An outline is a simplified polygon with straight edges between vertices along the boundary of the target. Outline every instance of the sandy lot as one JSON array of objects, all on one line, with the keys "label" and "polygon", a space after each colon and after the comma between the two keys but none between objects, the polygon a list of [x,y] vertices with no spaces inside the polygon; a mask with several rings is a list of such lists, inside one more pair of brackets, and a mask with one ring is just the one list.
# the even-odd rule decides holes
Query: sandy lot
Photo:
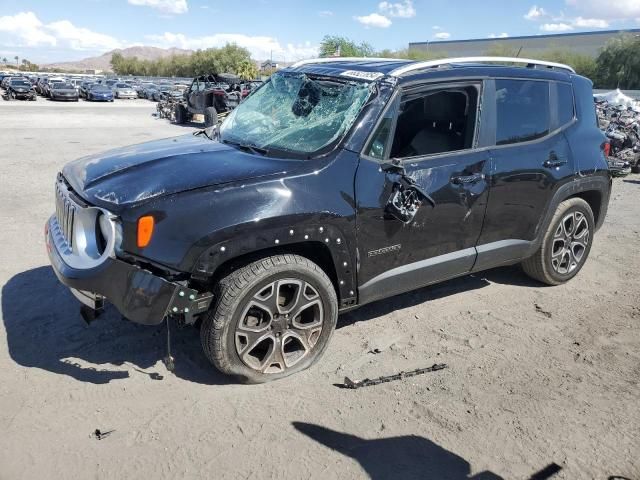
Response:
[{"label": "sandy lot", "polygon": [[[39,102],[0,102],[0,275],[1,297],[0,349],[0,479],[122,479],[271,478],[526,479],[555,462],[561,469],[553,478],[574,479],[640,478],[640,175],[616,181],[607,222],[597,235],[588,263],[578,277],[564,287],[543,287],[525,277],[517,267],[498,269],[382,301],[342,317],[327,353],[319,365],[292,378],[261,386],[237,385],[216,372],[202,354],[195,329],[174,331],[175,374],[168,373],[161,361],[165,343],[164,328],[145,327],[122,321],[112,309],[88,328],[80,318],[76,301],[56,280],[48,264],[41,231],[53,208],[53,182],[57,171],[69,160],[112,147],[191,132],[194,127],[179,127],[153,118],[154,104],[143,100],[100,104]],[[445,362],[448,370],[355,391],[335,387],[346,376],[363,379]],[[112,432],[100,441],[91,436],[95,429]]]}]

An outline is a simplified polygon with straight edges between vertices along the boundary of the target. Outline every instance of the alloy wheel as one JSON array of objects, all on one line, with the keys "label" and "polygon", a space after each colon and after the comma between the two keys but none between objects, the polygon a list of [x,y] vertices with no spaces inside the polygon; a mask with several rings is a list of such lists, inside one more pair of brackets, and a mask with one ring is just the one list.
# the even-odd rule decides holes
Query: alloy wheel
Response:
[{"label": "alloy wheel", "polygon": [[322,300],[316,288],[306,281],[292,278],[286,278],[274,281],[263,287],[251,298],[245,307],[236,327],[235,342],[237,354],[246,366],[262,373],[281,373],[292,367],[310,355],[319,340],[323,326],[323,305]]},{"label": "alloy wheel", "polygon": [[578,211],[573,211],[563,217],[554,234],[551,251],[551,263],[554,270],[561,275],[565,275],[571,273],[580,265],[584,258],[590,238],[589,225],[588,221],[585,215]]}]

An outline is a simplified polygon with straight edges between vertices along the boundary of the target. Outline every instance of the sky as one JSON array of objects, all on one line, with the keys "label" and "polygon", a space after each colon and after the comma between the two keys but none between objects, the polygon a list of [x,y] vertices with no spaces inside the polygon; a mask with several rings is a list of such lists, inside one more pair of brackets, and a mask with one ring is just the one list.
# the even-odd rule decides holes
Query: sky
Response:
[{"label": "sky", "polygon": [[117,48],[139,45],[193,49],[219,47],[230,41],[246,47],[256,60],[292,61],[316,56],[319,43],[325,35],[342,35],[358,42],[368,42],[377,49],[405,49],[409,42],[498,37],[634,28],[640,28],[640,0],[542,0],[532,1],[388,0],[142,0],[0,0],[0,57],[27,59],[40,64],[85,58]]}]

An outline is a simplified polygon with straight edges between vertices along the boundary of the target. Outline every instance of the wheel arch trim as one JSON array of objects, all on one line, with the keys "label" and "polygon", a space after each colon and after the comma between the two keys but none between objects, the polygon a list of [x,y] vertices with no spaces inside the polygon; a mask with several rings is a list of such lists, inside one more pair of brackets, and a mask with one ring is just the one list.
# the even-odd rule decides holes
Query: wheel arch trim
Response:
[{"label": "wheel arch trim", "polygon": [[339,301],[340,308],[349,308],[356,304],[357,281],[355,255],[355,247],[338,227],[327,223],[306,223],[303,225],[262,229],[255,234],[241,235],[233,235],[212,244],[201,253],[195,262],[192,273],[193,277],[200,277],[215,280],[228,271],[251,261],[276,254],[290,253],[297,254],[317,263],[329,277],[334,285]]}]

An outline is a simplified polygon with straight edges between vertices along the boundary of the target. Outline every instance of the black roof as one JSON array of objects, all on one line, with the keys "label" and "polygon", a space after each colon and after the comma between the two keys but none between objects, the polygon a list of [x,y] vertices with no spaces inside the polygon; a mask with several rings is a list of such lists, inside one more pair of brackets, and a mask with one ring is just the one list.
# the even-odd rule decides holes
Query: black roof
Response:
[{"label": "black roof", "polygon": [[395,69],[415,62],[410,60],[388,59],[370,59],[365,58],[361,59],[347,60],[326,61],[323,63],[310,63],[295,68],[291,67],[286,70],[296,70],[311,72],[320,74],[325,73],[329,75],[338,75],[347,71],[377,72],[386,75]]},{"label": "black roof", "polygon": [[[539,66],[532,68],[521,66],[514,66],[482,63],[476,64],[464,63],[466,64],[444,64],[438,67],[426,68],[407,73],[399,78],[398,82],[413,81],[423,78],[442,77],[451,77],[452,70],[456,70],[455,76],[465,77],[476,76],[536,78],[543,78],[553,80],[568,80],[571,72],[560,69],[555,69]],[[364,72],[381,74],[380,78],[387,75],[396,69],[404,66],[419,63],[411,60],[387,59],[356,59],[329,61],[325,60],[321,63],[308,63],[295,67],[286,68],[287,71],[296,71],[320,75],[335,76],[344,76],[345,72]]]}]

